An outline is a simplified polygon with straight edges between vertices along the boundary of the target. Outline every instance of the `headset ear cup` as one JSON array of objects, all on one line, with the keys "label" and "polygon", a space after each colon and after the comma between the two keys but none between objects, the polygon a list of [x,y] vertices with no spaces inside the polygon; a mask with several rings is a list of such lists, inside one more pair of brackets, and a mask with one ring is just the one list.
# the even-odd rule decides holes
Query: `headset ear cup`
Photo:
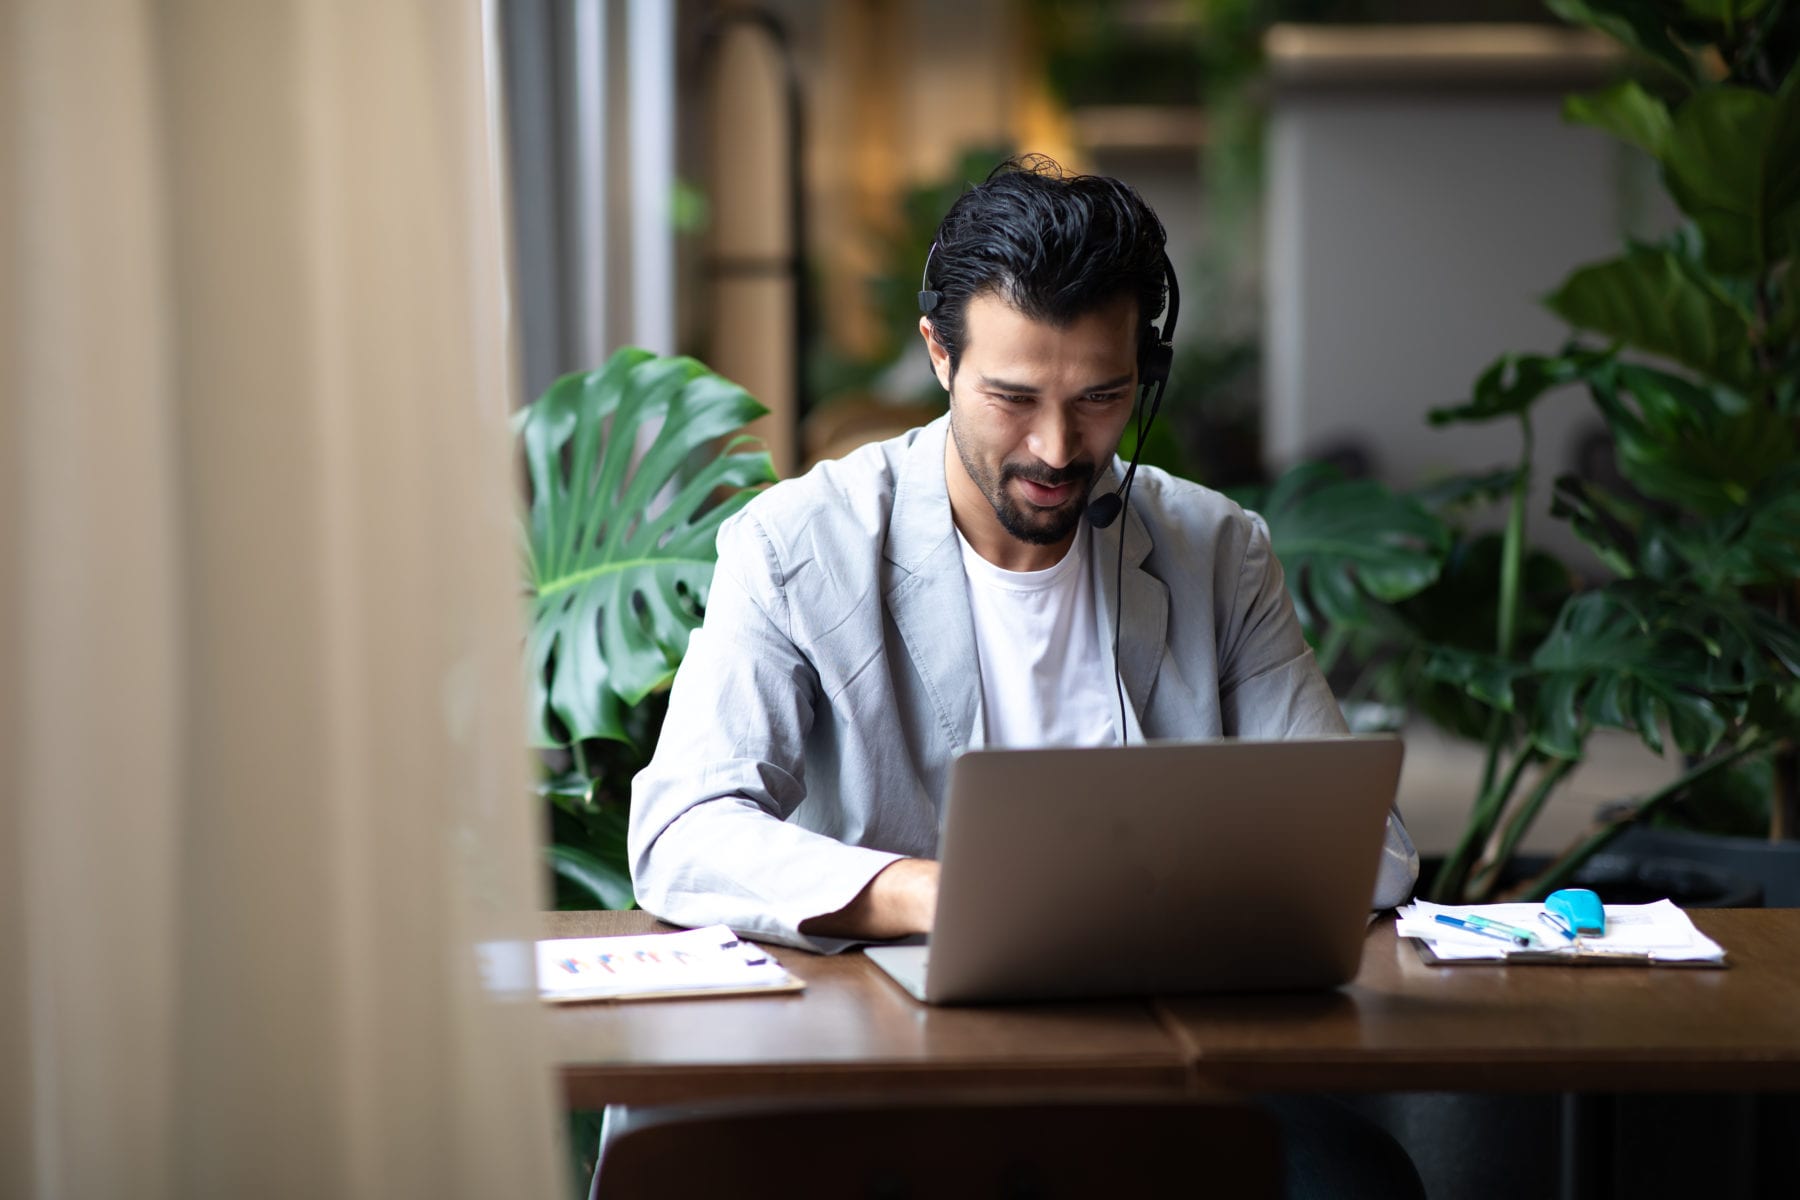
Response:
[{"label": "headset ear cup", "polygon": [[1148,385],[1166,382],[1170,375],[1173,361],[1173,347],[1168,341],[1155,341],[1147,348],[1140,372],[1140,385]]}]

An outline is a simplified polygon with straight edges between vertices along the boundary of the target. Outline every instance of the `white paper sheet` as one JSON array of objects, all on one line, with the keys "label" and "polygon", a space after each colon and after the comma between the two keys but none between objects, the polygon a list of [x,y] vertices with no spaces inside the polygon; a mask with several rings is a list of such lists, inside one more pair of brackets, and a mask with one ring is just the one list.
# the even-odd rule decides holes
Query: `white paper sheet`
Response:
[{"label": "white paper sheet", "polygon": [[[1606,933],[1601,937],[1584,936],[1571,941],[1538,918],[1544,909],[1536,902],[1454,906],[1419,900],[1398,909],[1397,933],[1427,941],[1434,955],[1443,960],[1495,960],[1514,954],[1605,955],[1642,955],[1659,962],[1722,962],[1725,950],[1699,931],[1685,912],[1667,899],[1644,905],[1605,905]],[[1533,944],[1524,946],[1435,921],[1438,913],[1459,917],[1475,914],[1533,932]]]},{"label": "white paper sheet", "polygon": [[797,989],[801,984],[771,956],[721,924],[673,933],[543,940],[536,943],[537,978],[541,997],[550,1001],[655,998],[734,992]]}]

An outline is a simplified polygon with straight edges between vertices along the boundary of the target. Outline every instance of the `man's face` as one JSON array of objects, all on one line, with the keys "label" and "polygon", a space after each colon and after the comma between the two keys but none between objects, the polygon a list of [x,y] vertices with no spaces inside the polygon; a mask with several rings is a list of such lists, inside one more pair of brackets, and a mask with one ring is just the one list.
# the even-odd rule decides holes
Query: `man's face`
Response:
[{"label": "man's face", "polygon": [[953,382],[946,352],[931,337],[929,318],[920,321],[940,381],[950,392],[952,454],[946,454],[946,472],[953,514],[959,529],[982,556],[1009,570],[1039,569],[1058,561],[1073,537],[1100,469],[1111,460],[1132,409],[1138,344],[1136,301],[1127,295],[1062,327],[1027,318],[1000,296],[989,293],[972,298],[965,309],[964,346]]}]

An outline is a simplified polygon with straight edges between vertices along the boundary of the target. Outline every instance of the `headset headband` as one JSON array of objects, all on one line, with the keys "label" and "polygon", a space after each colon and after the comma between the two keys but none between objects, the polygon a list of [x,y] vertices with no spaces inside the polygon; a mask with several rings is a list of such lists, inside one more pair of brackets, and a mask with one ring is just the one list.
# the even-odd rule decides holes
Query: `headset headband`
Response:
[{"label": "headset headband", "polygon": [[918,302],[922,313],[929,314],[936,309],[942,300],[942,292],[929,288],[929,268],[938,243],[935,238],[929,250],[922,272],[921,289],[918,293]]},{"label": "headset headband", "polygon": [[[1172,341],[1179,309],[1179,289],[1172,263],[1165,249],[1161,255],[1167,293],[1167,304],[1160,333],[1146,321],[1146,334],[1139,356],[1139,381],[1142,386],[1166,382],[1172,365],[1173,351]],[[920,289],[917,296],[921,313],[928,315],[935,311],[943,301],[943,293],[930,287],[929,276],[930,266],[938,244],[935,239],[929,249],[922,272]]]}]

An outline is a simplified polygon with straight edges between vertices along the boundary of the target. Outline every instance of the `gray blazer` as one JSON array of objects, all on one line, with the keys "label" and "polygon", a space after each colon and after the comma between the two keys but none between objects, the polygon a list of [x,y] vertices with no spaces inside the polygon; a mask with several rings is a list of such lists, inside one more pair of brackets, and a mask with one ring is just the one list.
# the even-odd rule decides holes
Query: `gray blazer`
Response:
[{"label": "gray blazer", "polygon": [[[901,857],[934,857],[950,761],[978,727],[980,692],[972,617],[943,474],[947,417],[770,488],[724,525],[704,625],[692,635],[653,760],[635,779],[628,842],[634,886],[644,909],[682,926],[721,922],[746,935],[831,952],[851,943],[800,934],[802,920],[841,909],[887,864]],[[1126,697],[1145,738],[1277,738],[1345,733],[1342,715],[1306,646],[1262,522],[1213,490],[1140,466],[1127,518],[1093,534],[1096,560],[1111,564],[1124,538],[1123,621],[1118,661]],[[1391,816],[1373,906],[1387,907],[1407,899],[1417,874],[1417,856],[1397,816]],[[1097,600],[1107,629],[1120,602],[1109,567]],[[1117,458],[1095,493],[1116,490],[1122,471]]]}]

